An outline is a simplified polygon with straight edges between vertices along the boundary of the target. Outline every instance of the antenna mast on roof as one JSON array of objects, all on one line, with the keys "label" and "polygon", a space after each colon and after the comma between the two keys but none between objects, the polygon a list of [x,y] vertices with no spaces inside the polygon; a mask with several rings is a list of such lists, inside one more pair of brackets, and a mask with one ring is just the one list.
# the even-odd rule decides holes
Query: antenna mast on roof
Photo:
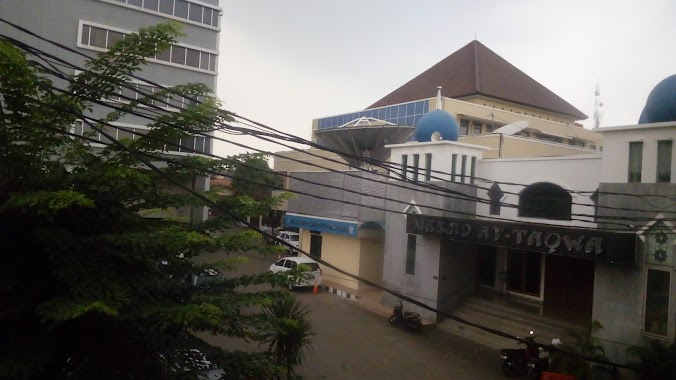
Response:
[{"label": "antenna mast on roof", "polygon": [[603,103],[600,100],[600,86],[597,81],[595,93],[595,101],[594,106],[595,104],[594,121],[594,128],[600,128],[601,114],[600,108],[603,107]]}]

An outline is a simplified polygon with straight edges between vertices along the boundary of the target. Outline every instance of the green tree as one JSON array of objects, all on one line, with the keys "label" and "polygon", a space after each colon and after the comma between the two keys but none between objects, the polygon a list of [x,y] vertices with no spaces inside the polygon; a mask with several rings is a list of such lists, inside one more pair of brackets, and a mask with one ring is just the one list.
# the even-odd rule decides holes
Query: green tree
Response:
[{"label": "green tree", "polygon": [[276,176],[269,167],[266,155],[259,153],[246,153],[233,157],[233,161],[229,168],[233,174],[233,187],[237,195],[246,195],[256,200],[263,200],[270,197],[272,189],[281,185],[279,177]]},{"label": "green tree", "polygon": [[[170,177],[182,183],[227,168],[230,160],[209,160],[202,157],[168,158],[159,154],[165,142],[211,130],[215,124],[231,120],[228,113],[216,110],[220,104],[204,85],[184,85],[147,95],[95,120],[89,118],[101,111],[93,106],[129,81],[129,76],[145,63],[145,58],[168,48],[180,33],[177,23],[167,23],[128,35],[109,51],[87,62],[86,71],[74,77],[58,73],[56,66],[27,55],[5,39],[0,39],[0,244],[3,253],[0,268],[0,379],[191,378],[207,366],[222,367],[230,379],[242,374],[259,378],[274,376],[284,370],[266,360],[264,354],[222,351],[195,337],[194,332],[207,332],[246,339],[259,339],[273,324],[261,308],[282,296],[276,291],[251,292],[243,288],[249,285],[284,281],[277,275],[228,276],[196,286],[192,280],[205,273],[205,266],[195,264],[194,258],[204,252],[257,250],[264,253],[268,248],[253,231],[227,231],[233,220],[227,216],[201,223],[177,218],[150,219],[142,216],[149,210],[165,210],[187,206],[205,207],[205,200],[177,187]],[[154,104],[168,96],[199,96],[203,103],[177,113],[156,113],[148,133],[95,149],[80,138],[70,135],[73,125],[81,119],[85,138],[104,138],[113,121],[141,109],[148,114]],[[249,213],[242,208],[268,207],[275,199],[222,203],[234,216]],[[212,264],[210,268],[231,269],[235,264],[232,260]],[[166,162],[160,170],[150,170],[149,162]]]},{"label": "green tree", "polygon": [[266,314],[273,321],[272,328],[263,335],[263,343],[268,344],[268,352],[274,357],[277,364],[285,367],[287,372],[287,379],[291,379],[294,375],[294,367],[303,361],[305,351],[311,348],[311,342],[310,337],[314,334],[311,323],[307,318],[307,312],[305,307],[302,307],[301,303],[293,298],[283,298],[275,301],[264,309]]}]

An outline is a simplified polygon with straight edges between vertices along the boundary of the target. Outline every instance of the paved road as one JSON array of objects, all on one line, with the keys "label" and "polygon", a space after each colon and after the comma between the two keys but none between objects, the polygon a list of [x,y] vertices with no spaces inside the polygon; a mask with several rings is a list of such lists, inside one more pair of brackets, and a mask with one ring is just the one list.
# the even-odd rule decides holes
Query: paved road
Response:
[{"label": "paved road", "polygon": [[[296,370],[307,380],[324,379],[503,379],[497,351],[464,339],[454,336],[432,327],[428,329],[421,335],[415,335],[389,325],[384,317],[376,315],[357,306],[355,301],[324,292],[318,295],[312,294],[311,289],[302,289],[294,292],[308,307],[316,335],[313,339],[313,350],[307,353],[303,365]],[[220,337],[202,336],[205,340],[229,349],[256,349],[243,343]],[[238,272],[265,271],[274,259],[251,259],[249,263],[242,266]],[[205,257],[206,261],[221,256]]]}]

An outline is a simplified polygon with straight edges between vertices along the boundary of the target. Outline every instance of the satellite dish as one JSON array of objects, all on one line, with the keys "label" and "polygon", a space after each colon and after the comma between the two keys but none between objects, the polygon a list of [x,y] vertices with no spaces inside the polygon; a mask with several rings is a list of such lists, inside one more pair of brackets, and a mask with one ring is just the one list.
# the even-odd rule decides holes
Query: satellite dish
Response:
[{"label": "satellite dish", "polygon": [[439,141],[443,140],[443,138],[440,133],[441,132],[435,131],[431,136],[431,141]]},{"label": "satellite dish", "polygon": [[495,130],[493,133],[505,135],[513,135],[520,132],[524,129],[528,127],[529,123],[526,121],[519,121],[514,123],[506,125]]}]

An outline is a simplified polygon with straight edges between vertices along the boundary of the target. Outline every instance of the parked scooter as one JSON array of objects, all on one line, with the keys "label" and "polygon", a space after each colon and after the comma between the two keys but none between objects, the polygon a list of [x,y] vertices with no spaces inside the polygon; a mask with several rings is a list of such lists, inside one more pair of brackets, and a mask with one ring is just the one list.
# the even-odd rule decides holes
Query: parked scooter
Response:
[{"label": "parked scooter", "polygon": [[394,306],[393,311],[389,319],[389,323],[396,326],[402,326],[414,332],[419,333],[422,331],[422,322],[420,318],[420,314],[411,312],[403,312],[403,305],[401,299],[398,304]]},{"label": "parked scooter", "polygon": [[535,363],[539,356],[540,352],[534,340],[535,336],[534,332],[531,330],[528,336],[522,339],[527,343],[521,342],[517,344],[526,344],[526,348],[514,349],[501,349],[501,353],[500,357],[503,362],[502,369],[505,376],[510,377],[515,377],[529,373],[530,369],[529,364]]}]

